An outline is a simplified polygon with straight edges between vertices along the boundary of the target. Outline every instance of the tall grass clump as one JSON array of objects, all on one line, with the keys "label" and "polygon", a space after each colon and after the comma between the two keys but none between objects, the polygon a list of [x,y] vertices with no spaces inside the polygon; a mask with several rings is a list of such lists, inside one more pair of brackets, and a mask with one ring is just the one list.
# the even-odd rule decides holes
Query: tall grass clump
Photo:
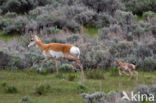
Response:
[{"label": "tall grass clump", "polygon": [[87,71],[86,74],[87,79],[105,79],[104,74],[104,73],[99,70],[90,70],[92,71]]},{"label": "tall grass clump", "polygon": [[70,81],[74,81],[77,77],[77,75],[75,74],[70,74],[72,73],[68,74],[67,79]]},{"label": "tall grass clump", "polygon": [[50,85],[48,84],[38,84],[34,89],[34,94],[41,95],[43,95],[47,93],[50,89]]},{"label": "tall grass clump", "polygon": [[72,72],[72,70],[73,66],[69,64],[64,64],[62,65],[58,68],[60,72]]}]

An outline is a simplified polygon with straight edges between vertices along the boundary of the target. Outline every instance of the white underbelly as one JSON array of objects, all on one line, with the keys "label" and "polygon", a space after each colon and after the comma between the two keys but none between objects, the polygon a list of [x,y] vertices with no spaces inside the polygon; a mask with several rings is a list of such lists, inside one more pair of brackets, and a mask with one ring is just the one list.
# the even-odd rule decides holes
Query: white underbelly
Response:
[{"label": "white underbelly", "polygon": [[49,52],[50,56],[54,57],[55,58],[60,58],[64,56],[62,52],[58,51],[60,52],[51,50]]}]

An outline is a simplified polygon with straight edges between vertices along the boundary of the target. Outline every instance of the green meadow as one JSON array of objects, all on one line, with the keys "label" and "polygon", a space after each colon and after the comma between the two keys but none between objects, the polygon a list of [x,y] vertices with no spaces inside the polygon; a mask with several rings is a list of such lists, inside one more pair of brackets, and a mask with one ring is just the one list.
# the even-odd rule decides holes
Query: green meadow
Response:
[{"label": "green meadow", "polygon": [[85,103],[81,96],[82,93],[93,93],[97,91],[102,91],[105,93],[112,91],[121,92],[119,91],[125,90],[130,91],[135,90],[136,87],[142,84],[151,85],[155,83],[156,83],[156,75],[155,77],[156,72],[139,72],[139,79],[137,82],[134,77],[132,80],[128,80],[128,77],[124,75],[120,78],[117,73],[118,72],[114,73],[112,71],[108,71],[96,70],[96,75],[98,72],[100,76],[97,76],[97,75],[93,78],[91,78],[92,72],[88,71],[85,71],[85,81],[83,85],[80,84],[80,74],[79,72],[73,73],[58,73],[60,74],[52,73],[39,73],[33,70],[14,71],[2,70],[0,72],[0,103],[25,103],[24,100],[28,103]]}]

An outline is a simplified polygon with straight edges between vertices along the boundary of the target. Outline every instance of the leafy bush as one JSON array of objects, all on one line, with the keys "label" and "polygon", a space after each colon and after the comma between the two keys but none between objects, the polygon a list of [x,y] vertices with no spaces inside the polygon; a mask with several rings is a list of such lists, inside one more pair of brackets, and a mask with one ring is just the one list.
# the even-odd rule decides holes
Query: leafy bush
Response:
[{"label": "leafy bush", "polygon": [[4,89],[5,93],[17,93],[18,91],[16,87],[12,86],[5,86]]},{"label": "leafy bush", "polygon": [[102,40],[107,38],[109,36],[107,35],[110,31],[110,29],[106,27],[105,27],[101,29],[100,30],[99,36],[101,40],[102,38]]},{"label": "leafy bush", "polygon": [[151,92],[154,96],[156,100],[156,84],[153,84],[150,89],[150,94]]},{"label": "leafy bush", "polygon": [[156,13],[151,11],[146,11],[148,12],[144,12],[143,15],[144,18],[147,18],[148,16],[152,18],[156,17]]},{"label": "leafy bush", "polygon": [[56,34],[60,32],[60,31],[61,30],[56,27],[50,27],[49,30],[50,28],[50,32]]},{"label": "leafy bush", "polygon": [[86,26],[95,27],[95,24],[97,17],[96,11],[95,13],[93,10],[87,10],[85,11],[84,11],[78,14],[74,17],[75,19],[78,23]]},{"label": "leafy bush", "polygon": [[113,45],[110,49],[110,53],[114,54],[116,57],[127,57],[127,55],[132,53],[133,44],[134,43],[125,41],[121,41]]},{"label": "leafy bush", "polygon": [[5,53],[1,52],[0,53],[0,57],[1,55],[0,62],[0,66],[2,66],[4,70],[4,68],[12,69],[13,71],[13,68],[16,69],[18,68],[21,69],[25,67],[24,63],[22,63],[21,59],[18,57],[9,55]]},{"label": "leafy bush", "polygon": [[149,1],[145,0],[136,0],[138,1],[134,0],[130,0],[132,1],[126,0],[121,0],[124,1],[126,9],[129,11],[131,11],[135,14],[138,14],[139,15],[143,13],[143,12],[150,11],[156,11],[156,9],[154,8],[152,8],[156,6],[155,0],[147,0]]},{"label": "leafy bush", "polygon": [[65,16],[70,19],[72,19],[76,16],[80,14],[83,14],[83,12],[87,14],[87,13],[91,14],[89,13],[93,14],[94,12],[93,11],[88,9],[86,6],[80,5],[71,5],[73,6],[68,6],[64,8],[61,9],[61,11],[63,11]]},{"label": "leafy bush", "polygon": [[88,88],[83,85],[78,85],[77,87],[77,91],[81,93],[85,92],[87,89]]},{"label": "leafy bush", "polygon": [[[91,69],[96,68],[106,68],[110,66],[111,66],[111,59],[112,61],[110,53],[106,50],[105,51],[103,50],[105,47],[99,43],[98,44],[95,40],[90,42],[92,43],[88,46],[86,47],[88,48],[84,48],[82,44],[82,48],[80,48],[81,52],[81,54],[85,54],[80,56],[81,62],[82,63],[84,68],[93,68]],[[85,45],[87,45],[86,43]]]},{"label": "leafy bush", "polygon": [[89,71],[86,73],[86,77],[89,79],[106,79],[104,77],[104,73],[98,70],[91,70],[93,71]]},{"label": "leafy bush", "polygon": [[6,18],[13,18],[17,16],[18,15],[14,12],[8,12],[3,16]]},{"label": "leafy bush", "polygon": [[156,68],[156,57],[146,57],[144,61],[144,65],[143,63],[144,67],[142,68],[146,68],[148,70],[155,70]]},{"label": "leafy bush", "polygon": [[105,13],[100,13],[97,18],[96,23],[96,27],[100,28],[105,27],[109,27],[109,25],[116,22],[114,18],[112,16]]},{"label": "leafy bush", "polygon": [[148,95],[150,91],[149,87],[146,85],[141,85],[137,87],[135,92],[138,93],[139,92],[141,94],[147,94]]},{"label": "leafy bush", "polygon": [[0,7],[3,11],[3,13],[5,13],[9,11],[12,12],[22,13],[26,13],[30,10],[38,6],[42,6],[47,4],[51,2],[50,0],[45,0],[44,2],[41,0],[6,0],[8,1],[4,1]]},{"label": "leafy bush", "polygon": [[[3,32],[4,34],[13,33],[22,33],[24,31],[24,27],[25,25],[28,21],[27,17],[21,16],[17,16],[17,17],[9,19],[10,18],[4,18],[0,23],[1,27],[2,25]],[[11,13],[10,17],[12,15]],[[8,16],[10,15],[5,15]]]},{"label": "leafy bush", "polygon": [[58,68],[60,72],[71,72],[73,67],[73,66],[68,64],[64,64],[62,65]]},{"label": "leafy bush", "polygon": [[6,87],[7,85],[7,83],[6,82],[2,82],[1,85],[2,87]]},{"label": "leafy bush", "polygon": [[115,16],[113,16],[117,19],[118,23],[125,24],[130,24],[135,21],[135,16],[131,13],[133,12],[128,12],[120,10],[118,10],[115,12]]},{"label": "leafy bush", "polygon": [[46,84],[40,84],[36,86],[34,90],[34,93],[39,95],[43,95],[44,94],[50,89],[50,85],[48,84],[44,85]]},{"label": "leafy bush", "polygon": [[106,98],[104,93],[102,92],[96,92],[91,94],[85,93],[81,94],[84,99],[85,99],[86,103],[88,102],[89,103],[107,103],[109,102],[105,101],[105,97]]},{"label": "leafy bush", "polygon": [[116,0],[97,0],[99,1],[95,0],[81,0],[83,4],[87,6],[92,9],[93,9],[98,12],[106,12],[112,14],[113,14],[115,10],[120,9],[122,7],[120,2],[119,2]]},{"label": "leafy bush", "polygon": [[68,79],[69,81],[73,81],[78,77],[74,74],[68,74],[67,80]]}]

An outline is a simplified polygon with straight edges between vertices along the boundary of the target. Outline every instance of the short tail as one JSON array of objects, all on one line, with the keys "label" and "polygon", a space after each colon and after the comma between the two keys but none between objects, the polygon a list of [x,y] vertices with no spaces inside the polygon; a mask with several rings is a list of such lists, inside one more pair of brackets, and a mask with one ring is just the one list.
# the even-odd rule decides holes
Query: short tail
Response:
[{"label": "short tail", "polygon": [[77,58],[81,57],[80,56],[80,50],[81,49],[77,48]]}]

